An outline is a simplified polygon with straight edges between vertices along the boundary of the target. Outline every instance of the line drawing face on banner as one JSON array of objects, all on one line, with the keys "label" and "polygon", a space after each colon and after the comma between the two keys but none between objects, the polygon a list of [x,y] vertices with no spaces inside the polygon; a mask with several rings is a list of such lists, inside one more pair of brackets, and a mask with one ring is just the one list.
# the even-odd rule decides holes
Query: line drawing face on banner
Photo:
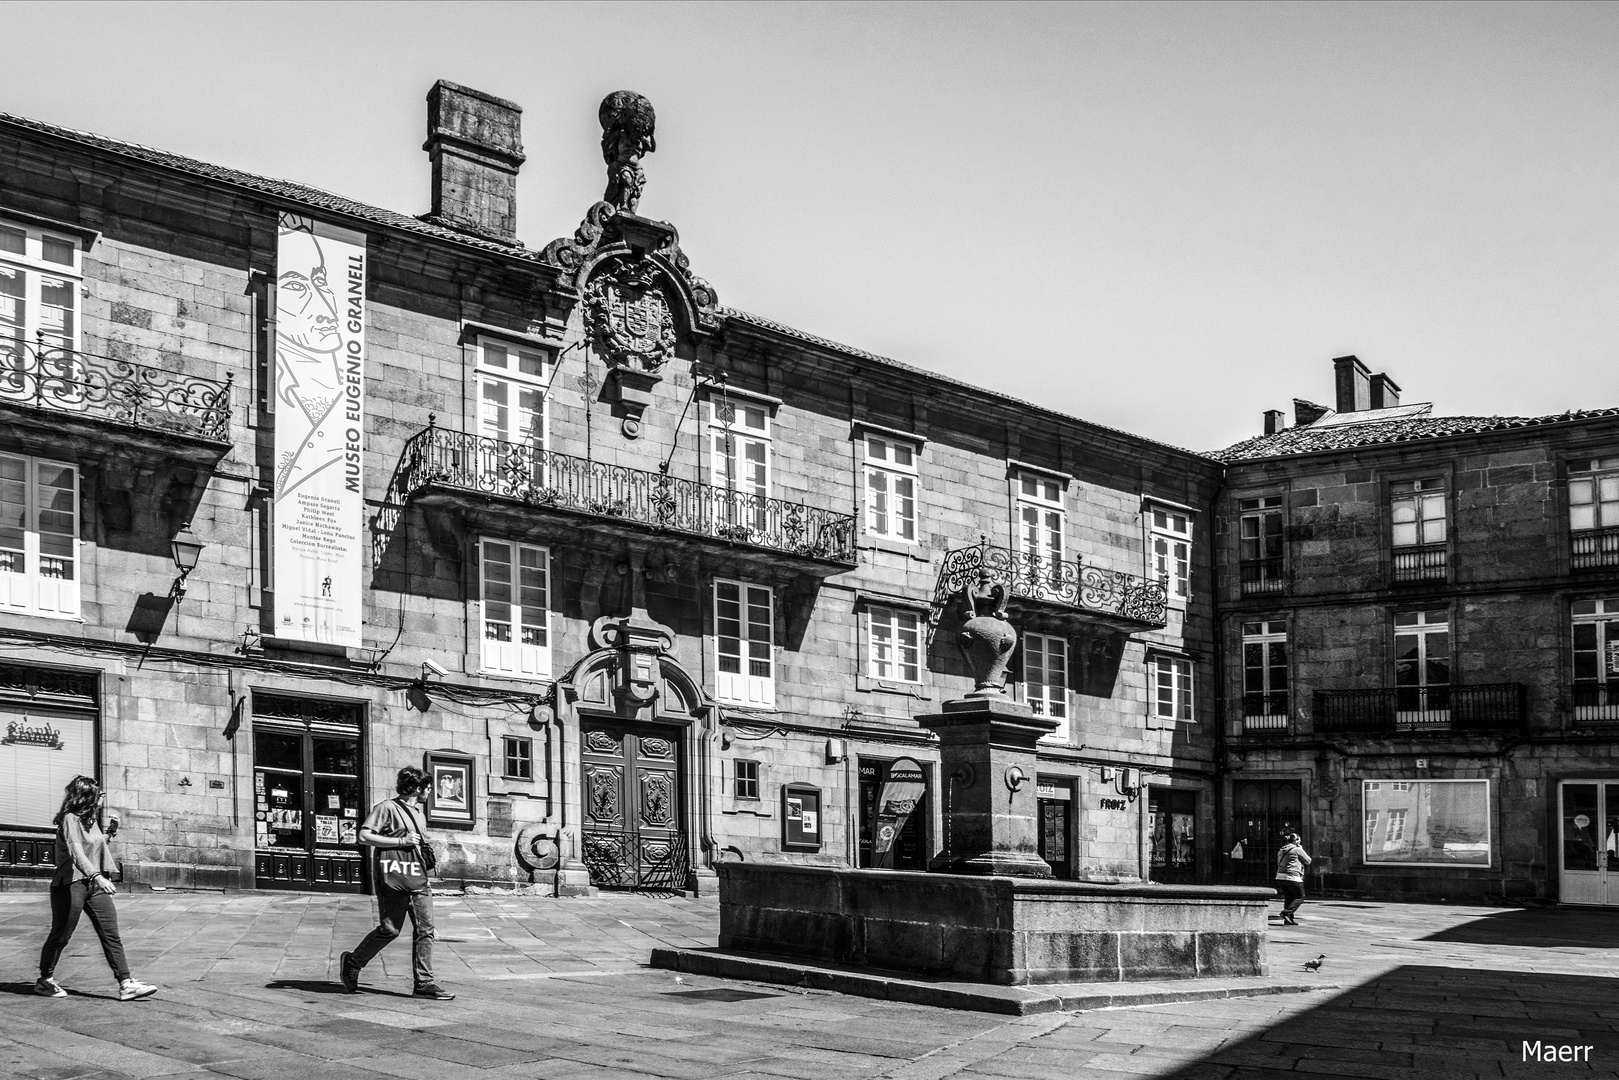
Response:
[{"label": "line drawing face on banner", "polygon": [[306,218],[283,213],[279,224],[275,293],[275,402],[274,577],[277,637],[354,646],[361,645],[363,494],[362,450],[365,343],[366,236]]}]

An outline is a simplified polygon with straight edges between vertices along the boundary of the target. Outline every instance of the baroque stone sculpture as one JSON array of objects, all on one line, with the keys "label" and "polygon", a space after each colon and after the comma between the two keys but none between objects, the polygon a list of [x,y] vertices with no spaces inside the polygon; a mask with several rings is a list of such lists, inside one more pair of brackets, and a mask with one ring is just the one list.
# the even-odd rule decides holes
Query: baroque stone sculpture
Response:
[{"label": "baroque stone sculpture", "polygon": [[959,595],[964,622],[957,641],[975,681],[975,689],[970,696],[1003,696],[1007,663],[1016,644],[1016,632],[1007,620],[1005,607],[1007,592],[1005,585],[994,581],[986,568],[981,568],[976,582],[965,587]]},{"label": "baroque stone sculpture", "polygon": [[617,91],[608,95],[601,104],[598,116],[603,129],[602,150],[608,169],[608,181],[603,200],[625,213],[635,214],[646,177],[640,163],[641,156],[655,151],[655,113],[648,99],[633,91]]}]

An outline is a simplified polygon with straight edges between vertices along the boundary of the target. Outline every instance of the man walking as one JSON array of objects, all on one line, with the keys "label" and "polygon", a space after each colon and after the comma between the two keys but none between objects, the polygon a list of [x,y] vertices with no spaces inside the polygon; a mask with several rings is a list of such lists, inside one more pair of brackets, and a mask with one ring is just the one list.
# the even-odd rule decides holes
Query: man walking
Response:
[{"label": "man walking", "polygon": [[434,861],[425,836],[426,826],[419,806],[430,779],[422,770],[406,766],[397,773],[396,796],[374,806],[358,834],[360,842],[376,849],[373,871],[380,921],[354,951],[340,956],[340,981],[348,993],[358,992],[360,970],[400,933],[407,913],[412,921],[414,996],[444,1001],[455,997],[435,984],[432,971],[433,907],[426,876]]}]

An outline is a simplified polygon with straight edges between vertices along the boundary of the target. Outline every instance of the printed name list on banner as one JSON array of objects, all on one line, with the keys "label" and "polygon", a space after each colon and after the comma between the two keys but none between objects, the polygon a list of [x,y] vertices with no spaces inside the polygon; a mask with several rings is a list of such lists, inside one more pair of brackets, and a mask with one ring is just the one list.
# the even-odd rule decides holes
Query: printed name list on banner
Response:
[{"label": "printed name list on banner", "polygon": [[365,235],[285,213],[279,226],[275,299],[276,368],[275,379],[274,593],[276,636],[353,647],[362,644],[363,514],[362,454],[365,341],[366,248]]}]

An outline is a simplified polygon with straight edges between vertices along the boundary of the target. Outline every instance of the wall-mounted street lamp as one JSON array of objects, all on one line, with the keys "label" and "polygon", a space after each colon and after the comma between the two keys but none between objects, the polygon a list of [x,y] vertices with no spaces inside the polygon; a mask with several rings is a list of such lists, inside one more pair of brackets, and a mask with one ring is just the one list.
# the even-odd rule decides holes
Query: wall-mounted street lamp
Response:
[{"label": "wall-mounted street lamp", "polygon": [[171,542],[172,557],[179,574],[171,586],[170,597],[177,605],[183,598],[186,591],[185,584],[190,572],[197,566],[204,545],[191,530],[190,523],[186,522]]}]

